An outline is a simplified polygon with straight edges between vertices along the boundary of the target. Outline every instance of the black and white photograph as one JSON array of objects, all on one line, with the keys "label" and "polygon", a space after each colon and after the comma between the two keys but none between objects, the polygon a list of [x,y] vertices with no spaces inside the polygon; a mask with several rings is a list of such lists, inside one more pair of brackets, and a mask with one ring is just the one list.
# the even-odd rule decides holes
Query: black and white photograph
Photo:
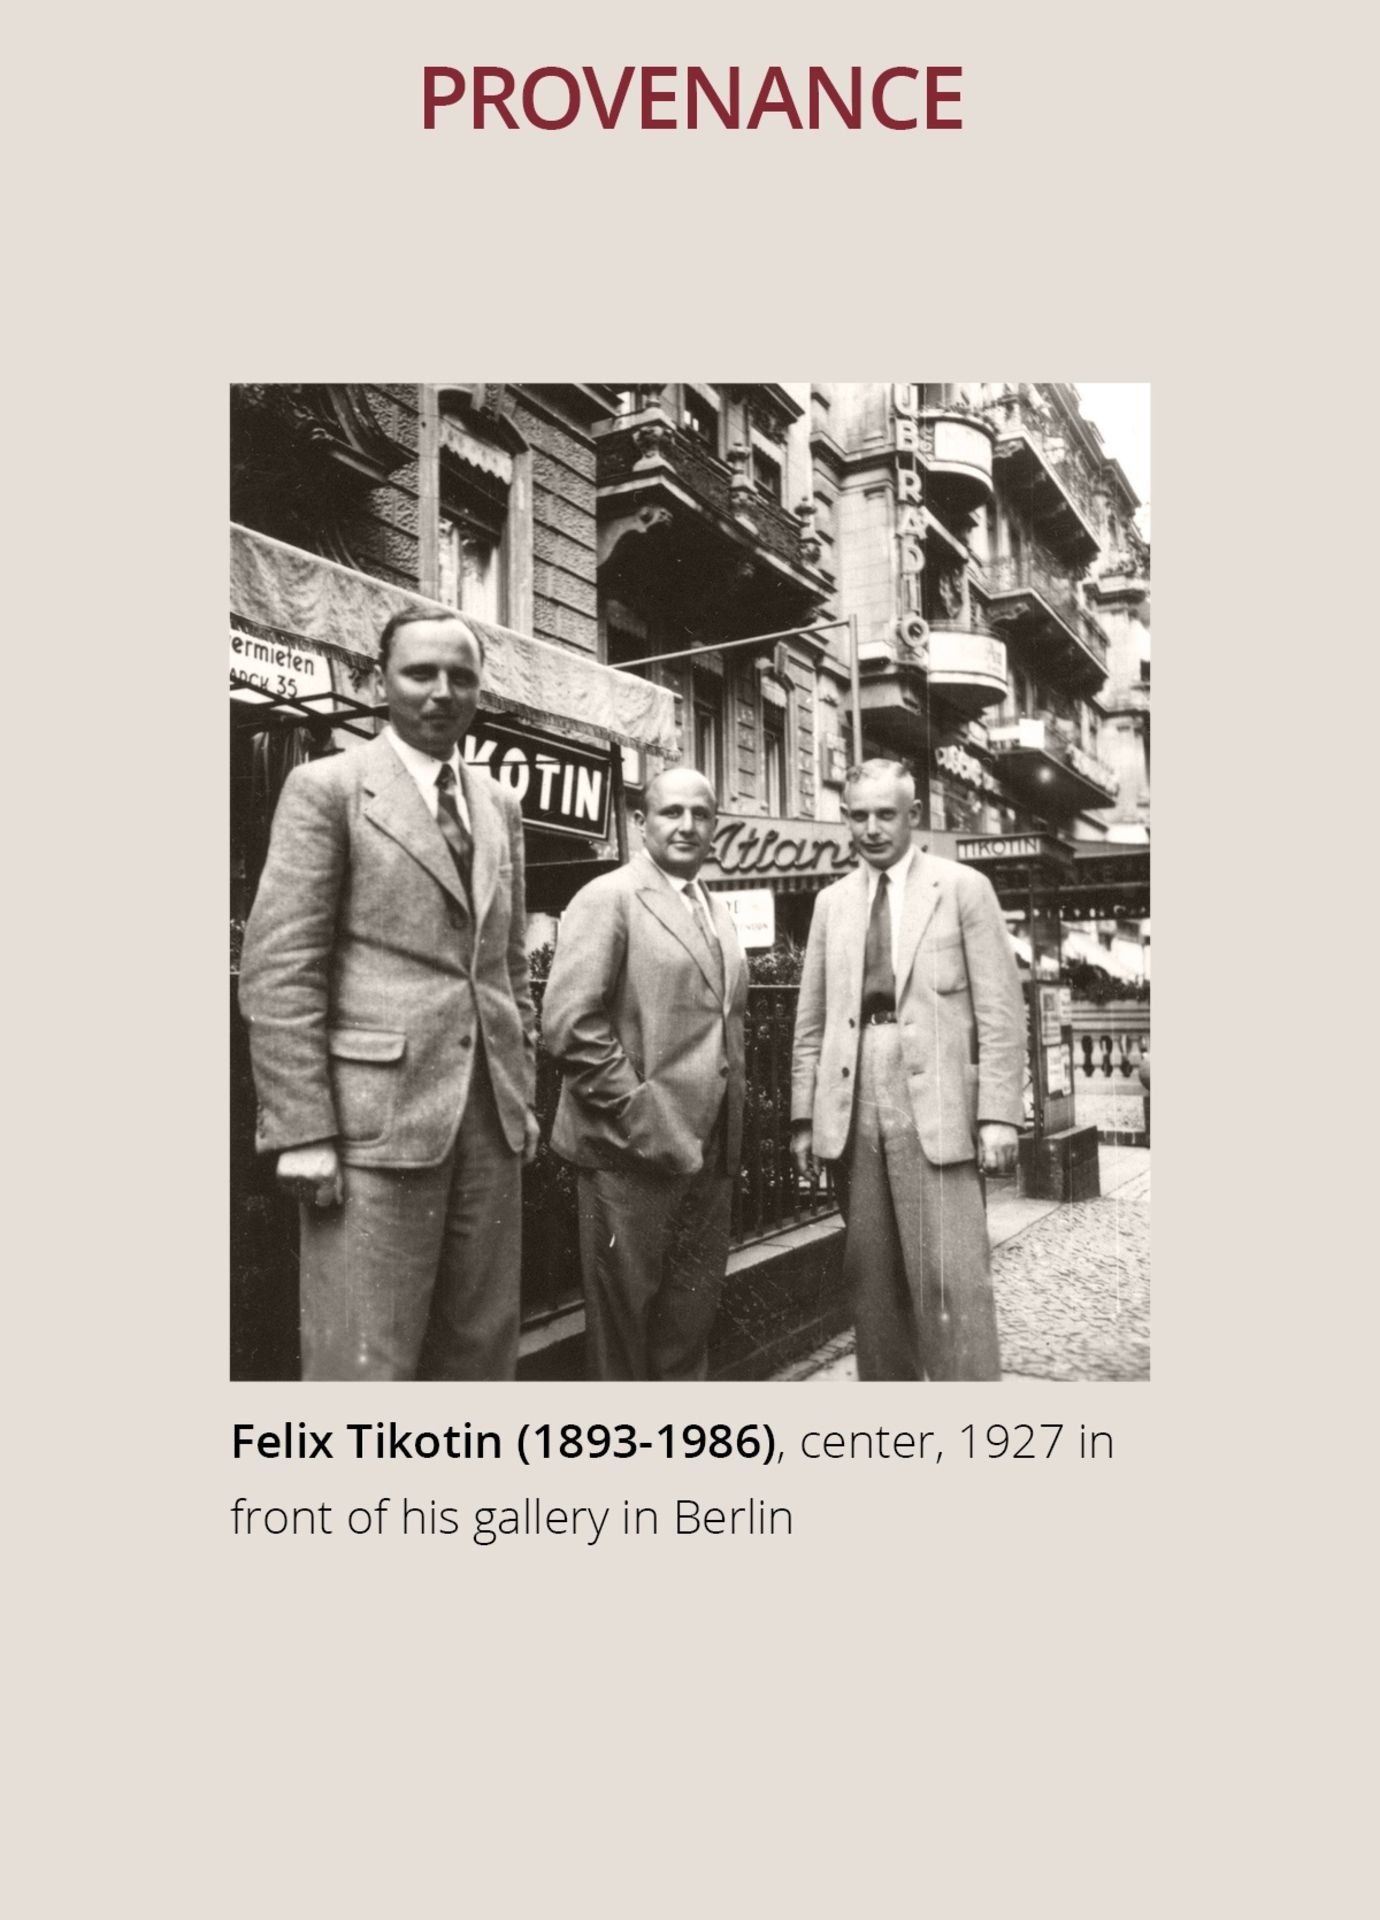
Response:
[{"label": "black and white photograph", "polygon": [[1149,387],[1141,383],[236,384],[230,391],[231,1135],[230,1375],[233,1380],[1144,1381],[1150,1377],[1150,644]]}]

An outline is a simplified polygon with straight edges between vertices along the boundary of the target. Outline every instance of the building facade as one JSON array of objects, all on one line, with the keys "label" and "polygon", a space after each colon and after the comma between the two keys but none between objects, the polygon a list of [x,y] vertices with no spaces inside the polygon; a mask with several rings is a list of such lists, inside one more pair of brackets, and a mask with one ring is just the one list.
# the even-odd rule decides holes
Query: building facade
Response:
[{"label": "building facade", "polygon": [[[903,382],[758,385],[682,382],[618,387],[615,416],[596,426],[599,530],[597,597],[602,655],[674,690],[680,753],[712,779],[723,811],[710,884],[771,902],[768,914],[743,906],[754,939],[804,939],[814,892],[849,863],[840,800],[845,767],[868,754],[898,755],[914,768],[927,845],[988,869],[1011,909],[1018,948],[1038,970],[1057,969],[1066,938],[1104,954],[1149,948],[1140,932],[1108,934],[1104,921],[1140,924],[1149,861],[1128,851],[1148,843],[1148,548],[1135,529],[1136,495],[1066,382],[1022,385]],[[859,725],[854,727],[851,649],[856,648]],[[1128,850],[1088,864],[1102,841]]]},{"label": "building facade", "polygon": [[[822,805],[822,791],[842,778],[836,718],[820,695],[830,640],[818,631],[832,586],[823,543],[814,530],[808,386],[676,382],[619,388],[617,415],[598,429],[599,619],[605,659],[651,677],[674,693],[681,757],[707,775],[720,803],[719,834],[706,879],[733,898],[744,885],[764,898],[772,937],[804,940],[812,891],[836,873],[845,835],[820,833],[804,848],[788,823],[840,819],[837,804]],[[629,766],[629,786],[639,791],[657,763]]]},{"label": "building facade", "polygon": [[[1013,385],[909,382],[812,388],[816,522],[828,526],[834,590],[829,607],[849,617],[856,631],[861,684],[861,754],[897,754],[914,768],[927,845],[988,870],[1011,914],[1019,952],[1039,970],[1057,970],[1067,926],[1100,922],[1103,910],[1148,908],[1148,669],[1140,666],[1148,603],[1148,549],[1135,530],[1136,495],[1067,384]],[[1144,853],[1093,860],[1095,847],[1137,839]]]}]

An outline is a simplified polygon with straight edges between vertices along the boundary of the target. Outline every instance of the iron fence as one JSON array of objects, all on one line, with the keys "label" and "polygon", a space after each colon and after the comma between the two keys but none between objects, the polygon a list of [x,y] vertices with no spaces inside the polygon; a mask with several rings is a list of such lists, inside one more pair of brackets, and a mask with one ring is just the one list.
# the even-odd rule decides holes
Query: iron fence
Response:
[{"label": "iron fence", "polygon": [[735,1196],[733,1235],[735,1243],[762,1238],[837,1209],[831,1176],[818,1174],[807,1180],[797,1174],[790,1154],[790,1098],[792,1045],[798,990],[794,985],[750,985],[745,1023],[746,1091],[742,1160]]},{"label": "iron fence", "polygon": [[[749,986],[745,1023],[746,1087],[742,1155],[734,1196],[733,1243],[757,1240],[834,1211],[838,1204],[827,1172],[804,1180],[796,1173],[790,1153],[791,1053],[798,989],[795,985]],[[524,1183],[524,1209],[527,1220],[524,1289],[525,1313],[549,1311],[578,1292],[578,1258],[574,1172],[557,1159],[547,1144],[559,1094],[560,1075],[543,1047],[539,1050],[537,1108],[543,1143]],[[536,980],[533,993],[540,1011],[546,983]]]}]

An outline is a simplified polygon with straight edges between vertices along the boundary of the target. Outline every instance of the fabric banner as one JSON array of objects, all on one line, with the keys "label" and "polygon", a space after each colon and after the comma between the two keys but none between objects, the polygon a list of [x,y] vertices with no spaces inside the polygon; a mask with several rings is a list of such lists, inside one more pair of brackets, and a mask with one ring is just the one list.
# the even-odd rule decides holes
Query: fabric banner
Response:
[{"label": "fabric banner", "polygon": [[[586,735],[667,755],[676,751],[673,695],[668,689],[607,667],[587,656],[466,616],[466,621],[484,640],[486,658],[483,709],[504,712],[565,735]],[[232,524],[230,557],[231,611],[244,622],[360,662],[372,659],[379,631],[393,613],[412,606],[427,611],[449,611],[422,596]]]}]

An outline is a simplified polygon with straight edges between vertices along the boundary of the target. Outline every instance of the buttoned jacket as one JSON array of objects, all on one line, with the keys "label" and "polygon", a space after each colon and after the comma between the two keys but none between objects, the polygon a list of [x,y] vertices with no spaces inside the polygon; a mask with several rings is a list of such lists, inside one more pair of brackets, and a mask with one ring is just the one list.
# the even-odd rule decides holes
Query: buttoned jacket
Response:
[{"label": "buttoned jacket", "polygon": [[639,853],[621,869],[596,879],[577,893],[563,916],[542,1010],[542,1039],[564,1074],[551,1145],[567,1160],[584,1167],[630,1164],[665,1173],[693,1174],[704,1165],[704,1150],[722,1107],[728,1166],[736,1169],[741,1145],[745,1076],[743,1044],[748,972],[732,920],[725,907],[709,894],[712,923],[723,960],[722,988],[708,943],[686,902],[648,855]]},{"label": "buttoned jacket", "polygon": [[534,1084],[535,1026],[525,950],[522,823],[517,799],[487,775],[461,769],[474,846],[469,899],[449,849],[416,784],[385,736],[363,747],[305,765],[290,774],[276,810],[269,854],[246,931],[238,997],[248,1026],[260,1114],[258,1145],[265,1152],[332,1138],[346,1163],[403,1169],[438,1165],[451,1150],[466,1103],[476,1049],[482,1045],[505,1137],[520,1149]]},{"label": "buttoned jacket", "polygon": [[[980,1120],[1021,1124],[1025,1048],[1025,1006],[1008,933],[993,888],[977,870],[916,850],[898,909],[901,914],[896,971],[896,1021],[907,1089],[923,1152],[937,1166],[974,1159]],[[866,867],[860,867],[818,894],[801,981],[793,1049],[792,1120],[810,1120],[815,1155],[830,1160],[841,1158],[847,1148],[857,1082],[865,946],[869,910]]]}]

